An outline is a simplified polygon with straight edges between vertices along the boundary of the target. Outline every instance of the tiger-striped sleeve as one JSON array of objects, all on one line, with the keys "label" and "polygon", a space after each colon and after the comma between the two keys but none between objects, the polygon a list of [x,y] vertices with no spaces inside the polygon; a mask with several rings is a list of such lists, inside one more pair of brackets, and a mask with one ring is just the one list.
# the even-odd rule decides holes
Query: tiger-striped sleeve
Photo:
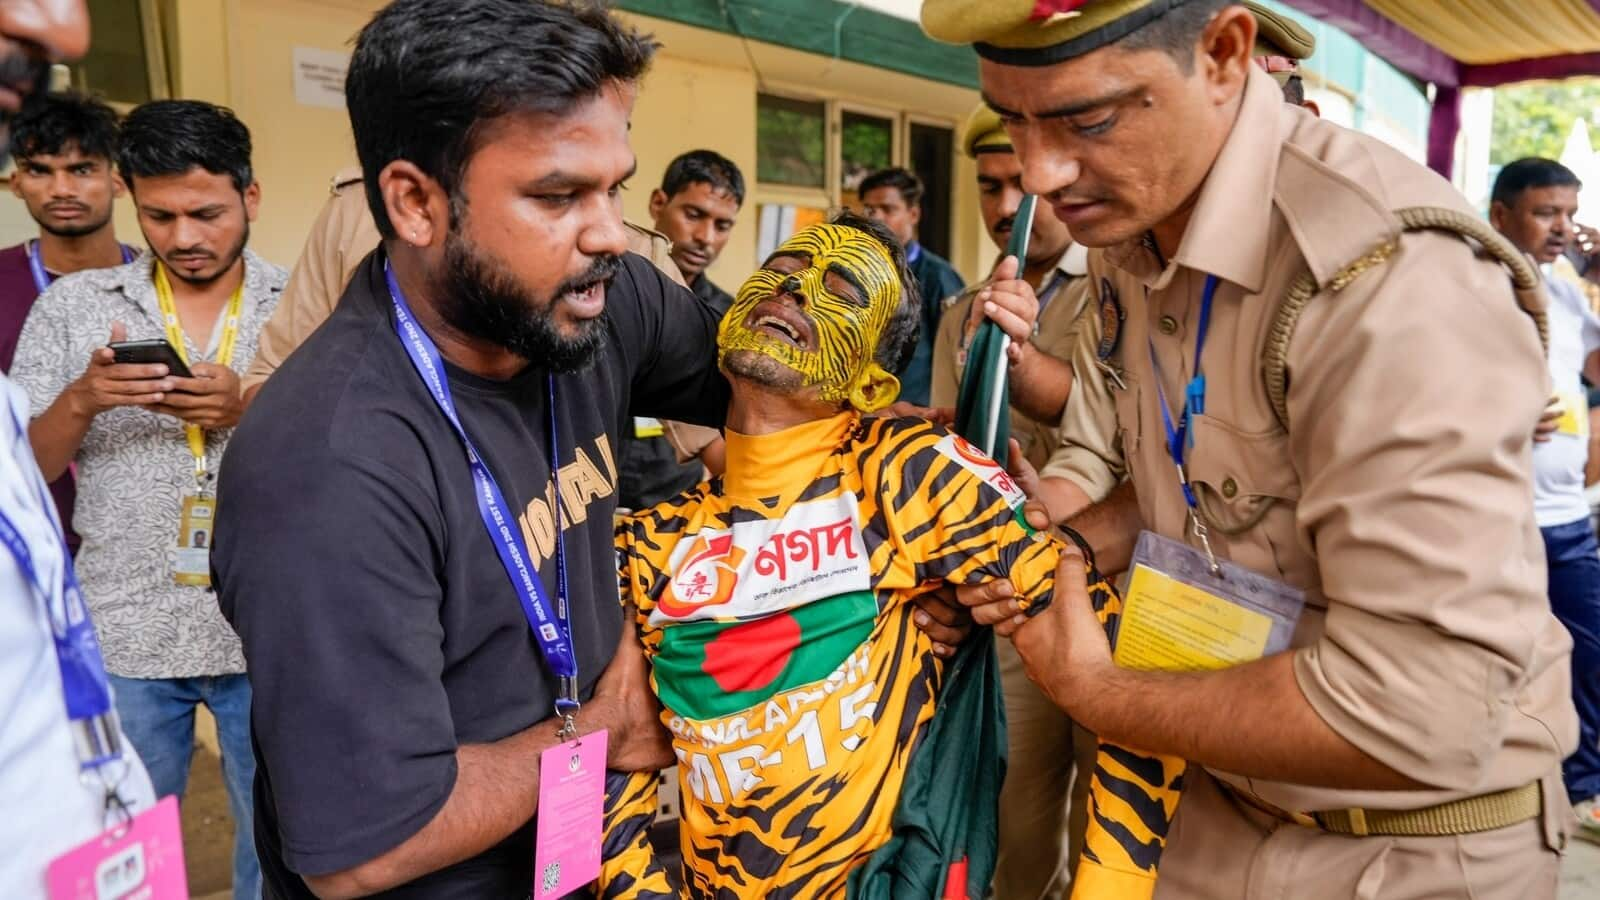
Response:
[{"label": "tiger-striped sleeve", "polygon": [[884,565],[908,570],[913,585],[935,582],[966,584],[1002,578],[1011,580],[1023,609],[1048,604],[1053,592],[1053,575],[1063,547],[1056,538],[1031,530],[1021,518],[1021,492],[1008,495],[1002,487],[1011,484],[1003,470],[970,446],[935,426],[903,420],[886,424],[862,476],[876,479],[882,499],[879,514],[887,517],[896,552]]},{"label": "tiger-striped sleeve", "polygon": [[614,549],[616,557],[620,603],[626,607],[631,604],[637,607],[648,600],[649,577],[642,573],[647,567],[636,549],[637,536],[643,529],[642,514],[636,513],[619,517],[614,524]]},{"label": "tiger-striped sleeve", "polygon": [[[1155,755],[1100,741],[1090,784],[1089,816],[1084,848],[1073,879],[1072,900],[1149,900],[1154,894],[1159,863],[1182,792],[1187,763],[1179,757]],[[1091,564],[1087,569],[1087,589],[1095,615],[1109,636],[1114,635],[1122,612],[1122,599],[1112,584]]]},{"label": "tiger-striped sleeve", "polygon": [[672,900],[675,896],[668,881],[664,865],[656,855],[649,841],[649,829],[657,810],[660,775],[654,772],[628,773],[609,771],[607,775],[602,848],[602,865],[596,891],[599,900]]}]

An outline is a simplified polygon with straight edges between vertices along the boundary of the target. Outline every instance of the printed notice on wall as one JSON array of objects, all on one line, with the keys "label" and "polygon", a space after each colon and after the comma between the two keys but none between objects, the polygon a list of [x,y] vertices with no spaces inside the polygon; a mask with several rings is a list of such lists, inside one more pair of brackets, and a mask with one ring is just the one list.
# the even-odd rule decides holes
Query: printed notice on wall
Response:
[{"label": "printed notice on wall", "polygon": [[349,53],[308,47],[296,46],[293,50],[293,72],[295,100],[303,105],[345,110],[344,82],[350,59]]}]

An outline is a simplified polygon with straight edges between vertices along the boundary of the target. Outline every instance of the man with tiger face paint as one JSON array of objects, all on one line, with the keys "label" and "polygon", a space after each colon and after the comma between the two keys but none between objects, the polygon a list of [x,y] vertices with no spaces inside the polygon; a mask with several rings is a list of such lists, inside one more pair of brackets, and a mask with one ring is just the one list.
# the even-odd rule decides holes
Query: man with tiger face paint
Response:
[{"label": "man with tiger face paint", "polygon": [[[915,597],[938,586],[1006,578],[1030,609],[1050,603],[1057,564],[1074,549],[1027,526],[1021,514],[1022,494],[1001,467],[955,435],[925,420],[866,417],[894,402],[898,388],[893,372],[916,340],[918,293],[894,237],[879,224],[847,214],[791,237],[743,285],[719,332],[719,361],[733,388],[726,430],[728,467],[724,476],[618,522],[617,543],[621,597],[634,617],[678,761],[684,889],[690,897],[878,897],[864,882],[905,813],[900,799],[919,754],[940,744],[929,736],[951,668],[916,625]],[[655,810],[655,784],[638,775],[628,789],[608,797],[604,897],[660,897],[661,873],[641,835]],[[979,897],[987,886],[994,863],[996,791],[975,794],[989,808],[947,842],[969,856],[966,893]],[[926,787],[906,795],[923,810],[956,802]],[[1101,584],[1101,607],[1115,597]],[[945,871],[925,873],[943,886]],[[1153,836],[1129,823],[1143,841]]]},{"label": "man with tiger face paint", "polygon": [[915,306],[915,282],[900,280],[896,269],[904,266],[901,256],[858,223],[817,225],[789,238],[743,286],[719,330],[719,362],[731,380],[745,379],[768,391],[812,393],[820,404],[847,404],[862,412],[876,412],[893,402],[899,390],[893,362],[874,358],[881,347],[897,352],[906,333],[915,330],[917,319],[902,314],[902,307]]}]

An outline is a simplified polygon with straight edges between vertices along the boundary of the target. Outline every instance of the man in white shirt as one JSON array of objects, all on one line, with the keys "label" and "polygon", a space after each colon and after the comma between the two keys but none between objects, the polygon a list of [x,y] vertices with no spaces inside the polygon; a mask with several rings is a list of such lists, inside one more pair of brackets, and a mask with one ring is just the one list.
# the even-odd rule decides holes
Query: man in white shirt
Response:
[{"label": "man in white shirt", "polygon": [[[13,552],[0,552],[0,723],[0,811],[0,883],[9,899],[46,900],[46,871],[51,861],[95,836],[106,826],[103,794],[83,786],[45,602]],[[82,56],[89,38],[87,13],[81,0],[0,0],[0,88],[0,152],[9,144],[9,125],[23,98],[46,87],[49,63]],[[5,407],[0,431],[0,510],[15,529],[42,585],[54,585],[50,601],[60,604],[63,569],[67,564],[57,518],[46,494],[38,493],[44,483],[21,425],[30,414],[23,393],[0,375],[0,406]],[[134,814],[149,809],[155,800],[146,771],[124,736],[122,741],[127,770],[118,792]]]},{"label": "man in white shirt", "polygon": [[[1600,550],[1584,496],[1584,473],[1588,447],[1588,405],[1581,377],[1600,385],[1600,322],[1577,286],[1560,277],[1550,277],[1550,267],[1576,242],[1579,228],[1572,222],[1578,207],[1579,179],[1563,165],[1549,159],[1527,158],[1511,163],[1500,172],[1493,191],[1490,216],[1493,226],[1546,269],[1549,297],[1549,370],[1562,410],[1554,432],[1539,436],[1534,453],[1534,497],[1536,518],[1545,542],[1549,577],[1549,594],[1553,611],[1573,635],[1573,690],[1580,723],[1579,749],[1563,764],[1563,780],[1580,822],[1578,836],[1600,844]],[[1583,276],[1593,279],[1600,275],[1599,253],[1584,260]]]}]

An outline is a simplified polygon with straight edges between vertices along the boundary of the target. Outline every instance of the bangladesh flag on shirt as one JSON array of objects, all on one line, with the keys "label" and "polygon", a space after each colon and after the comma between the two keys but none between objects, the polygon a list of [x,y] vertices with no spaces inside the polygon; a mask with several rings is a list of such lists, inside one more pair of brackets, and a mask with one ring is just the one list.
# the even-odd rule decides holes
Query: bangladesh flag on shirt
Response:
[{"label": "bangladesh flag on shirt", "polygon": [[654,666],[658,691],[667,708],[689,719],[706,720],[729,715],[759,704],[780,693],[827,679],[871,634],[877,616],[876,598],[870,591],[841,594],[752,620],[702,620],[669,624],[663,630]]}]

